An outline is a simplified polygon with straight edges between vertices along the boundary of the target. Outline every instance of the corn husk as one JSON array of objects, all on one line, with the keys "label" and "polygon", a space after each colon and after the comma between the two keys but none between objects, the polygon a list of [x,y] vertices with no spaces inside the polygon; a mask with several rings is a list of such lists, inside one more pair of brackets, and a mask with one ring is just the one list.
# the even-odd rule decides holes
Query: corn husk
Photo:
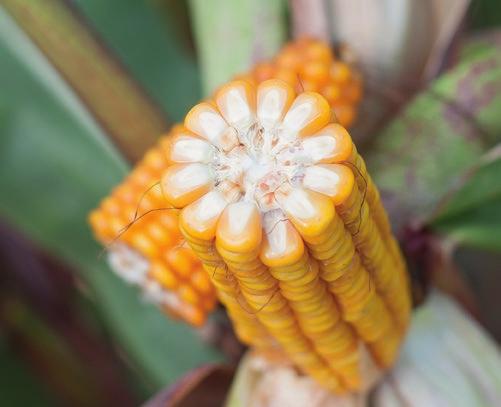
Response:
[{"label": "corn husk", "polygon": [[498,347],[479,324],[470,318],[459,305],[442,293],[434,292],[423,306],[415,312],[411,328],[397,364],[377,389],[374,396],[374,406],[379,407],[423,407],[443,407],[452,406],[456,407],[495,406],[501,405],[501,357]]},{"label": "corn husk", "polygon": [[334,395],[321,387],[311,378],[299,374],[293,366],[284,361],[271,361],[258,354],[250,352],[242,359],[225,407],[302,407],[306,406],[313,407],[366,407],[367,394]]}]

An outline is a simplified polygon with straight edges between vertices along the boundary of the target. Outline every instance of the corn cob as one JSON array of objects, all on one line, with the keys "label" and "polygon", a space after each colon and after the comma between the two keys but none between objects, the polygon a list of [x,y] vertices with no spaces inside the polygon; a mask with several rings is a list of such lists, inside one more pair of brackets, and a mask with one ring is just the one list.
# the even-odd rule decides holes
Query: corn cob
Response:
[{"label": "corn cob", "polygon": [[335,114],[338,122],[345,127],[350,127],[356,119],[357,109],[361,99],[363,86],[361,76],[353,66],[337,58],[327,44],[319,40],[308,38],[303,38],[291,42],[284,47],[273,60],[257,63],[249,73],[240,77],[253,80],[256,84],[272,78],[281,79],[293,86],[297,92],[306,91],[318,92],[325,97]]},{"label": "corn cob", "polygon": [[319,94],[312,92],[295,93],[294,88],[282,80],[272,79],[255,86],[247,80],[237,80],[221,87],[212,100],[196,105],[185,117],[183,139],[173,139],[169,156],[172,164],[162,175],[162,188],[167,201],[181,210],[181,231],[212,277],[220,298],[225,303],[240,339],[256,347],[277,346],[303,371],[334,392],[353,391],[365,386],[362,355],[366,347],[381,370],[391,366],[395,359],[409,320],[409,293],[403,261],[396,247],[376,190],[347,132],[338,123],[333,123],[328,101]]},{"label": "corn cob", "polygon": [[[128,281],[141,287],[148,298],[155,302],[172,317],[182,319],[195,326],[203,325],[209,312],[214,308],[216,301],[215,291],[199,259],[185,243],[178,227],[179,211],[169,207],[163,195],[159,181],[163,172],[168,166],[168,138],[164,136],[155,147],[150,150],[127,178],[101,203],[100,207],[92,212],[89,219],[97,239],[104,245],[109,246],[109,257],[112,268]],[[177,138],[182,129],[179,125],[170,132],[170,137]]]}]

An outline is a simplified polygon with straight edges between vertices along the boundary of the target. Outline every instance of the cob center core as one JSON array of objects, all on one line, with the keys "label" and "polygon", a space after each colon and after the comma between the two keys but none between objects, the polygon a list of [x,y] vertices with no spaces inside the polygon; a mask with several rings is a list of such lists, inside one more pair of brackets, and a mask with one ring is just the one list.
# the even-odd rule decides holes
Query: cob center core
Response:
[{"label": "cob center core", "polygon": [[264,213],[278,207],[273,195],[276,191],[288,184],[297,186],[304,175],[305,163],[301,162],[301,149],[297,142],[278,128],[266,130],[256,121],[250,125],[246,131],[242,132],[235,131],[235,145],[228,151],[221,149],[217,152],[211,166],[215,174],[216,185],[224,185],[225,181],[229,181],[239,188],[244,200],[249,201],[255,200]]}]

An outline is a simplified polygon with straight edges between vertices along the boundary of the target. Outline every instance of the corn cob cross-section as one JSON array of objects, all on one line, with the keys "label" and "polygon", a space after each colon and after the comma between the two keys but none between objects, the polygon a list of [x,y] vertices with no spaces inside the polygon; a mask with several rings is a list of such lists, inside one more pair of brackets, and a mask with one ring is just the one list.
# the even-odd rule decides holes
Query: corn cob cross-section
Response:
[{"label": "corn cob cross-section", "polygon": [[158,144],[147,153],[130,174],[109,196],[103,200],[99,208],[92,212],[89,219],[97,239],[108,248],[108,258],[113,269],[129,282],[139,286],[148,298],[157,304],[172,317],[179,318],[195,326],[199,326],[203,324],[208,314],[215,306],[216,298],[213,286],[196,255],[185,243],[178,226],[179,211],[169,205],[164,199],[159,182],[162,172],[167,168],[168,142],[169,137],[175,137],[182,128],[176,125],[167,137],[163,137]]},{"label": "corn cob cross-section", "polygon": [[196,105],[186,116],[183,131],[171,140],[168,159],[172,163],[162,175],[161,186],[165,199],[180,210],[180,228],[187,241],[203,263],[242,340],[256,347],[278,346],[300,369],[331,390],[336,392],[353,391],[364,386],[364,359],[368,353],[373,362],[382,369],[392,366],[409,320],[410,296],[404,263],[393,238],[376,189],[346,130],[333,121],[329,104],[320,94],[311,92],[296,93],[285,81],[271,79],[256,86],[245,80],[236,80],[220,88],[212,100]]}]

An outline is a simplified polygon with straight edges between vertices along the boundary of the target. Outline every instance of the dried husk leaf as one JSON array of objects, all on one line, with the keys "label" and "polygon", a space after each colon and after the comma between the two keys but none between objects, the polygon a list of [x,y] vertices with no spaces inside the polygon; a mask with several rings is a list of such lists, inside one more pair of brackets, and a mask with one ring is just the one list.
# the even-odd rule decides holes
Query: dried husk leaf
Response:
[{"label": "dried husk leaf", "polygon": [[387,0],[375,2],[370,0],[327,0],[334,42],[347,44],[363,71],[366,85],[366,94],[361,115],[365,119],[358,122],[356,139],[368,139],[375,129],[393,112],[425,83],[438,75],[443,68],[451,45],[458,31],[470,1],[466,0]]},{"label": "dried husk leaf", "polygon": [[256,353],[248,352],[241,362],[225,407],[301,407],[305,406],[314,407],[365,407],[367,403],[367,397],[365,393],[341,396],[335,395],[322,388],[307,376],[302,375],[291,365],[284,361],[271,361]]},{"label": "dried husk leaf", "polygon": [[479,324],[467,315],[463,309],[450,298],[436,290],[431,294],[426,303],[415,312],[411,328],[397,365],[377,388],[374,395],[374,407],[419,407],[424,406],[431,407],[464,406],[470,407],[499,405],[501,398],[501,357],[498,347]]}]

